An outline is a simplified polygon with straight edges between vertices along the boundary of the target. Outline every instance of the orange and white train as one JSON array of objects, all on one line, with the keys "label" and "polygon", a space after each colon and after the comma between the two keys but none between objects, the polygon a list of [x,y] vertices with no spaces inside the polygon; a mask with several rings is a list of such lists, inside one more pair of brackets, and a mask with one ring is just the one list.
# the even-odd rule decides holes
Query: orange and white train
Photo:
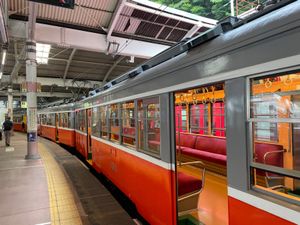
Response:
[{"label": "orange and white train", "polygon": [[300,32],[300,1],[282,1],[242,20],[231,18],[222,22],[202,35],[183,41],[118,78],[111,81],[102,88],[92,91],[88,97],[78,102],[39,110],[39,134],[52,140],[73,147],[99,172],[103,174],[115,184],[135,205],[138,211],[149,224],[156,225],[196,224],[265,225],[285,225],[300,224]]}]

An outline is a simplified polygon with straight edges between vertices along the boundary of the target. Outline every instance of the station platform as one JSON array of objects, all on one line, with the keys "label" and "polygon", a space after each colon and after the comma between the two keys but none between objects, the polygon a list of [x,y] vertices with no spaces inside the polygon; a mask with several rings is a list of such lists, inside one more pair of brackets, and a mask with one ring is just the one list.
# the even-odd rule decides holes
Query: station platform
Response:
[{"label": "station platform", "polygon": [[43,138],[39,138],[39,153],[42,159],[36,160],[25,160],[27,142],[25,134],[15,132],[11,140],[11,147],[5,147],[4,141],[0,142],[0,225],[83,225],[87,224],[94,225],[123,225],[138,224],[138,222],[129,215],[105,187],[89,170],[86,166],[73,155],[57,144]]}]

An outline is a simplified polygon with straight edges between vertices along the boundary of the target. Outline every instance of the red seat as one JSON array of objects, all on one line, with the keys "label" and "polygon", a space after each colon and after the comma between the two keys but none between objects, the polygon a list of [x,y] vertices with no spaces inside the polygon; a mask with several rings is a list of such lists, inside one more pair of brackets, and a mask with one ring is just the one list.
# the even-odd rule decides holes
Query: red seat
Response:
[{"label": "red seat", "polygon": [[[180,133],[180,145],[181,147],[185,147],[194,148],[196,140],[196,136],[195,135]],[[179,144],[178,139],[178,134],[176,134],[176,145],[178,145]]]},{"label": "red seat", "polygon": [[218,154],[210,152],[208,152],[196,149],[188,148],[182,148],[182,154],[190,156],[201,160],[205,160],[211,162],[218,163],[216,164],[226,165],[227,157],[226,155]]},{"label": "red seat", "polygon": [[255,143],[255,150],[254,148],[255,156],[254,154],[256,163],[257,162],[280,167],[283,167],[283,146],[275,144],[267,143]]},{"label": "red seat", "polygon": [[195,149],[201,150],[202,151],[209,152],[217,154],[226,155],[226,139],[222,138],[215,137],[201,136],[197,136],[195,147]]},{"label": "red seat", "polygon": [[199,179],[181,172],[179,172],[177,173],[178,181],[178,195],[180,196],[197,191],[199,191],[202,187],[202,180]]}]

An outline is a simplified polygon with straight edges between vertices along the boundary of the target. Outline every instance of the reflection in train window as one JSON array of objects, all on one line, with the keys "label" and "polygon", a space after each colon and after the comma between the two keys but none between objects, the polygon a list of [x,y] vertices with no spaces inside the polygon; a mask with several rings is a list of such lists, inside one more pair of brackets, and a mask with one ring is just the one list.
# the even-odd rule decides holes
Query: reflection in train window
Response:
[{"label": "reflection in train window", "polygon": [[[251,166],[254,170],[252,183],[254,188],[260,188],[279,195],[289,195],[300,200],[300,177],[298,173],[300,170],[300,116],[299,112],[300,100],[300,73],[295,73],[259,78],[255,78],[250,80],[250,118],[248,118],[250,132],[252,143],[253,158],[251,161]],[[298,179],[291,179],[291,175]],[[267,170],[269,172],[263,172],[263,169]]]},{"label": "reflection in train window", "polygon": [[119,109],[118,104],[113,104],[109,106],[109,117],[110,135],[110,139],[116,141],[120,140],[119,139],[120,128],[119,117]]},{"label": "reflection in train window", "polygon": [[135,123],[134,102],[135,101],[129,101],[131,102],[122,103],[121,105],[121,109],[122,129],[122,143],[130,147],[134,147],[136,143],[135,137],[136,133]]},{"label": "reflection in train window", "polygon": [[100,118],[100,107],[94,107],[92,110],[92,135],[96,137],[100,137],[100,127],[101,123]]},{"label": "reflection in train window", "polygon": [[160,156],[160,112],[159,97],[153,97],[145,99],[138,100],[138,140],[139,146],[138,144],[138,149],[145,152],[156,156]]}]

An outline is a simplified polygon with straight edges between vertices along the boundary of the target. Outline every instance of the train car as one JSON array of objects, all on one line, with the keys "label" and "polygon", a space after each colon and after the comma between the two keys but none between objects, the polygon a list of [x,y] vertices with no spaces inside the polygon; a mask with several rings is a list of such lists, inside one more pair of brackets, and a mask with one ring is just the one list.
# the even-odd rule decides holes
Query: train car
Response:
[{"label": "train car", "polygon": [[91,96],[74,105],[75,117],[76,149],[89,161],[96,170],[110,179],[135,205],[140,214],[152,225],[195,224],[210,224],[251,225],[255,224],[278,225],[300,224],[300,145],[299,141],[300,107],[300,44],[300,2],[281,1],[277,5],[265,7],[267,9],[241,21],[231,18],[203,35],[184,41],[144,63],[137,68],[110,82]]},{"label": "train car", "polygon": [[47,108],[47,109],[39,111],[38,116],[38,134],[49,139],[58,143],[63,144],[70,147],[75,147],[75,117],[74,119],[75,114],[72,103],[68,105],[63,105],[63,106]]},{"label": "train car", "polygon": [[27,124],[26,113],[24,112],[18,112],[13,115],[13,129],[14,131],[27,132]]}]

